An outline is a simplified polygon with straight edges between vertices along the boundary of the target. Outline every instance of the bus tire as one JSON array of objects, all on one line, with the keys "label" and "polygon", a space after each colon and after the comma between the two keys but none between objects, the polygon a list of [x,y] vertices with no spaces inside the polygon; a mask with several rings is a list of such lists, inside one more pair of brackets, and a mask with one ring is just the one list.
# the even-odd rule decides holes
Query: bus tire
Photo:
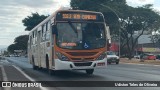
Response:
[{"label": "bus tire", "polygon": [[119,64],[119,62],[116,62],[116,64]]},{"label": "bus tire", "polygon": [[37,66],[35,64],[34,58],[32,56],[32,66],[33,70],[37,70]]},{"label": "bus tire", "polygon": [[49,59],[47,54],[46,57],[46,68],[49,75],[52,75],[53,73],[53,72],[49,67]]},{"label": "bus tire", "polygon": [[86,73],[90,75],[93,74],[94,70],[95,69],[88,69],[87,68]]}]

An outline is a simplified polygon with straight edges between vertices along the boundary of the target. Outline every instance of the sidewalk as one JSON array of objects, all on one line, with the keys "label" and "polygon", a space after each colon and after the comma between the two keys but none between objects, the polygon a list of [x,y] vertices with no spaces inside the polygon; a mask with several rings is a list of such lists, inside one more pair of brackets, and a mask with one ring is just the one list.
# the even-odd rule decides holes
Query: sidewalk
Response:
[{"label": "sidewalk", "polygon": [[128,58],[121,58],[120,61],[120,63],[130,63],[137,64],[141,64],[154,65],[160,65],[160,60],[144,60],[144,62],[140,62],[140,59],[135,59],[133,58],[132,60],[128,60]]}]

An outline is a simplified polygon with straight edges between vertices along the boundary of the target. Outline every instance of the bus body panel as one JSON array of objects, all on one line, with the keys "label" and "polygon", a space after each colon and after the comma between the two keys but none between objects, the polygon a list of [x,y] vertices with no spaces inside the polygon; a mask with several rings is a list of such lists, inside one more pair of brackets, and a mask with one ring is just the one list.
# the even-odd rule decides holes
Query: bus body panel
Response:
[{"label": "bus body panel", "polygon": [[41,42],[43,43],[40,43],[40,52],[41,64],[42,67],[46,67],[45,62],[46,58],[45,60],[45,55],[44,51],[45,47],[44,44],[45,46],[45,42]]},{"label": "bus body panel", "polygon": [[[40,39],[37,39],[37,56],[39,64],[39,65],[37,66],[42,67],[41,62],[40,51],[41,53],[40,48]],[[38,34],[37,38],[41,38],[41,31],[38,31],[37,36]],[[40,30],[40,29],[39,28],[39,30]]]},{"label": "bus body panel", "polygon": [[[85,69],[83,70],[87,69],[102,68],[106,68],[107,64],[107,59],[106,58],[102,60],[93,61],[85,62],[76,62],[66,61],[62,61],[58,59],[55,60],[55,70],[81,70]],[[87,63],[91,63],[91,65],[84,66],[82,65],[81,67],[81,64],[85,63],[83,64]],[[75,63],[80,64],[80,66],[75,66]]]}]

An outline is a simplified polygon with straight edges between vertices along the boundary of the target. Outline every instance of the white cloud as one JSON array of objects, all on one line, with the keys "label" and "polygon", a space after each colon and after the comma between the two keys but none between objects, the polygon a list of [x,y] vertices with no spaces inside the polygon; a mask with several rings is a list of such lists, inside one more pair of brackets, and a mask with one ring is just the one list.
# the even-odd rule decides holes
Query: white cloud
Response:
[{"label": "white cloud", "polygon": [[158,7],[154,7],[154,8],[156,11],[160,12],[160,6]]},{"label": "white cloud", "polygon": [[0,13],[0,31],[1,31],[0,36],[0,45],[11,45],[9,44],[13,43],[15,37],[17,37],[17,36],[26,34],[29,32],[24,31],[25,27],[23,26],[22,19],[23,19],[28,16],[32,14],[30,13],[38,12],[40,14],[49,15],[51,14],[61,6],[69,6],[70,2],[70,0],[4,0],[4,1],[0,3]]},{"label": "white cloud", "polygon": [[159,0],[126,0],[128,5],[135,7],[140,6],[147,4],[153,4],[154,11],[155,10],[157,10],[155,11],[160,12],[160,4]]},{"label": "white cloud", "polygon": [[128,5],[135,6],[139,6],[147,4],[154,4],[155,0],[126,0]]}]

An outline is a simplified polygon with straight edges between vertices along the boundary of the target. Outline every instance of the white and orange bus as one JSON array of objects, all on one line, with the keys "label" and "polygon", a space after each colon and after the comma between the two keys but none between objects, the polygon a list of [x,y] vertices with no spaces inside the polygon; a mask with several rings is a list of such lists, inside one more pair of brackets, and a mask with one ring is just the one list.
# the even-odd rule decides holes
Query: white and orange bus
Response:
[{"label": "white and orange bus", "polygon": [[99,12],[88,11],[76,10],[58,10],[35,27],[33,28],[29,34],[28,49],[28,56],[30,63],[33,65],[33,69],[42,68],[46,68],[49,72],[50,74],[52,71],[61,70],[86,70],[87,75],[88,74],[92,74],[95,68],[103,68],[107,66],[107,60],[106,56],[107,48],[107,42],[111,40],[110,39],[109,29],[105,22],[103,14]]}]

